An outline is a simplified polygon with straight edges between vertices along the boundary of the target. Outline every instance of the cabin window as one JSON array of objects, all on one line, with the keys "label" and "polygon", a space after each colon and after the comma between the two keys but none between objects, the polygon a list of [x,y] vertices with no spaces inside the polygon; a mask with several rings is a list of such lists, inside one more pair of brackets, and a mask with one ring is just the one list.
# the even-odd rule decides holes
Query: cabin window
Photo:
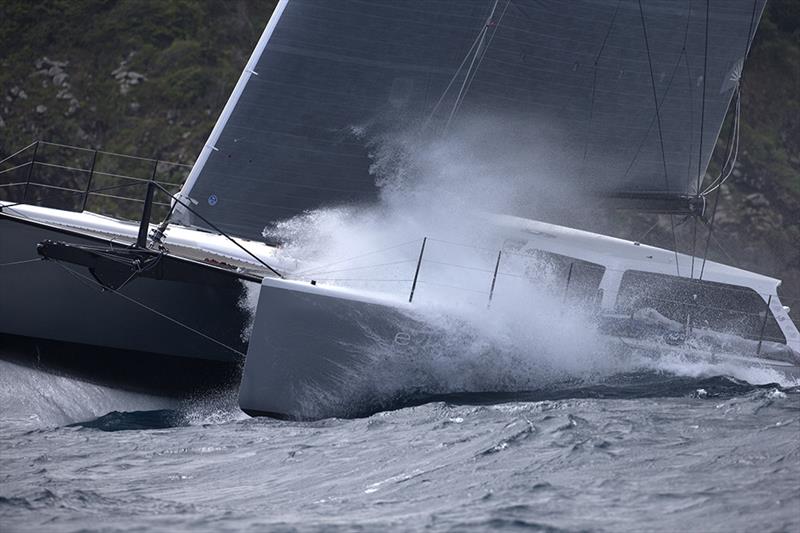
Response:
[{"label": "cabin window", "polygon": [[763,299],[754,290],[744,287],[707,281],[693,280],[679,277],[640,271],[626,271],[622,278],[615,309],[617,313],[632,314],[642,308],[652,308],[668,319],[684,324],[688,321],[692,327],[706,328],[755,340],[760,338],[762,327],[764,328],[763,340],[785,343],[785,338],[777,322]]},{"label": "cabin window", "polygon": [[512,241],[507,241],[503,251],[506,255],[503,261],[512,263],[522,258],[524,263],[522,268],[527,279],[544,287],[555,297],[559,298],[569,305],[581,307],[593,307],[599,304],[599,287],[605,271],[604,266],[559,254],[536,249],[527,248],[525,244]]}]

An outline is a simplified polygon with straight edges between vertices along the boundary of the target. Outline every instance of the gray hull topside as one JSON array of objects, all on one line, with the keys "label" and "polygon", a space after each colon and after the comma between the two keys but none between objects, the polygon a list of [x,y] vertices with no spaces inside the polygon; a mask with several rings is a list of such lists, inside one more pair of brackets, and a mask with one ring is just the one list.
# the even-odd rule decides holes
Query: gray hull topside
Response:
[{"label": "gray hull topside", "polygon": [[371,365],[377,353],[386,350],[399,354],[413,352],[414,345],[404,337],[411,328],[421,329],[424,325],[415,323],[406,315],[390,306],[322,295],[318,293],[292,290],[273,283],[262,285],[239,393],[239,405],[248,414],[293,419],[317,419],[335,416],[344,417],[356,415],[361,408],[353,397],[363,395],[364,377],[362,371]]},{"label": "gray hull topside", "polygon": [[[239,391],[239,406],[248,414],[300,420],[360,416],[416,398],[441,396],[447,393],[526,393],[528,383],[513,377],[518,369],[509,368],[498,378],[478,378],[481,383],[499,384],[502,388],[476,389],[468,385],[462,390],[443,391],[436,379],[420,369],[419,358],[443,361],[462,358],[465,352],[481,344],[473,337],[474,325],[458,323],[457,317],[447,323],[448,332],[437,328],[408,303],[361,296],[357,293],[275,279],[264,279]],[[796,363],[759,358],[754,355],[702,351],[690,347],[603,335],[610,351],[624,358],[632,355],[673,354],[708,363],[722,362],[774,370],[791,379],[800,379],[800,366]],[[494,373],[493,357],[488,357],[485,374]],[[456,372],[468,366],[449,365]],[[457,383],[462,376],[446,376]],[[493,348],[485,347],[491,356]]]},{"label": "gray hull topside", "polygon": [[[136,278],[120,290],[130,301],[111,291],[104,291],[94,282],[85,267],[59,263],[50,260],[23,262],[37,259],[37,244],[46,239],[84,245],[108,245],[108,241],[63,228],[26,220],[0,213],[0,282],[0,333],[11,335],[153,354],[233,363],[239,362],[247,347],[247,330],[250,319],[249,311],[243,304],[247,282],[225,272],[219,273],[219,282],[213,285],[144,278]],[[209,340],[188,328],[198,331],[220,343]],[[70,273],[67,268],[82,276]]]}]

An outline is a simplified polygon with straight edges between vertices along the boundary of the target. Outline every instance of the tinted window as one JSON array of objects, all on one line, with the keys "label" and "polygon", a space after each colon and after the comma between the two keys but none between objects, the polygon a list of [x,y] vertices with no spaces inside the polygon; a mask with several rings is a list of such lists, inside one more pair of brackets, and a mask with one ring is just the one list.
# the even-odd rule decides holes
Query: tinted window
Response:
[{"label": "tinted window", "polygon": [[[766,302],[752,289],[714,282],[693,280],[660,274],[636,271],[626,271],[623,275],[615,311],[627,314],[643,308],[652,308],[667,318],[685,324],[688,318],[694,327],[707,328],[723,332],[736,334],[746,338],[758,339],[764,326],[764,340],[785,342],[785,338],[771,312],[767,310]],[[764,322],[765,312],[768,314],[765,327]]]},{"label": "tinted window", "polygon": [[503,251],[506,255],[503,263],[521,261],[525,277],[546,287],[556,296],[563,299],[567,304],[582,306],[589,305],[593,306],[599,302],[599,287],[605,270],[604,266],[563,255],[536,249],[526,249],[525,244],[512,241],[507,241]]}]

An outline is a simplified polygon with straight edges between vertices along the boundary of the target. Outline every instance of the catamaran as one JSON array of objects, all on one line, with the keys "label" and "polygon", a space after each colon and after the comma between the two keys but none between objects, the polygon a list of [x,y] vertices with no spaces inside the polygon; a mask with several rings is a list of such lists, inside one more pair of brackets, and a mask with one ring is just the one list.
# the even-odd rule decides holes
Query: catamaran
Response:
[{"label": "catamaran", "polygon": [[[688,254],[530,219],[524,205],[507,214],[475,214],[488,230],[483,241],[464,243],[485,266],[458,264],[483,276],[451,290],[481,295],[481,299],[460,299],[436,289],[430,275],[437,234],[419,234],[408,276],[409,295],[377,290],[367,277],[353,284],[306,275],[316,270],[283,253],[280,240],[265,239],[264,228],[328,206],[373,206],[396,184],[386,177],[382,150],[396,139],[416,139],[415,146],[468,138],[497,186],[529,199],[534,194],[565,209],[618,207],[659,213],[677,216],[713,223],[721,186],[730,176],[738,147],[739,87],[745,61],[765,0],[736,0],[723,3],[638,0],[556,2],[515,0],[357,1],[322,3],[305,0],[280,0],[181,191],[168,195],[155,161],[152,176],[139,182],[147,188],[139,224],[112,219],[86,210],[86,200],[104,193],[92,185],[98,152],[87,167],[88,184],[76,192],[77,209],[43,207],[37,190],[58,186],[36,180],[41,142],[14,156],[31,158],[12,166],[0,215],[2,246],[3,334],[133,351],[141,356],[242,363],[240,404],[246,412],[293,418],[352,415],[352,379],[375,360],[369,353],[408,354],[448,334],[429,324],[427,309],[459,317],[466,308],[499,314],[518,294],[544,287],[590,316],[602,335],[634,350],[669,349],[708,359],[727,358],[795,375],[799,366],[800,336],[777,292],[779,280],[707,260],[706,251]],[[706,172],[729,107],[733,109],[731,149],[718,177],[707,181]],[[528,165],[507,174],[490,169],[490,163],[516,158],[524,151]],[[150,224],[154,194],[168,211],[162,223]]]}]

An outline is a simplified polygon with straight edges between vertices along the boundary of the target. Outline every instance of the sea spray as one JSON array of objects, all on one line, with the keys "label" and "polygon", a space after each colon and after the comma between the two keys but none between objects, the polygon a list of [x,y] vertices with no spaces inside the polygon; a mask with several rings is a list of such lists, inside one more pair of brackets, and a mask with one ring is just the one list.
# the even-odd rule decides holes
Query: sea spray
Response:
[{"label": "sea spray", "polygon": [[618,371],[618,361],[606,352],[583,300],[579,306],[563,297],[564,267],[550,256],[524,248],[524,233],[510,241],[508,229],[493,224],[485,211],[511,212],[520,199],[507,183],[520,180],[524,169],[534,167],[529,153],[515,161],[506,147],[489,153],[472,138],[461,137],[424,146],[409,142],[406,136],[393,144],[385,139],[372,143],[374,158],[373,171],[382,187],[378,205],[341,207],[316,210],[266,228],[266,235],[283,243],[282,254],[299,260],[302,265],[291,277],[327,284],[346,286],[406,298],[414,287],[414,303],[407,316],[396,315],[394,328],[402,333],[412,324],[413,350],[398,351],[393,341],[369,330],[368,322],[353,317],[364,329],[359,364],[349,369],[336,388],[308,385],[309,411],[316,405],[356,406],[420,393],[439,394],[468,391],[527,391],[571,379],[591,379]]},{"label": "sea spray", "polygon": [[226,388],[222,387],[216,390],[206,391],[183,400],[180,405],[179,412],[187,424],[194,425],[220,424],[248,418],[238,407],[238,387],[232,386]]},{"label": "sea spray", "polygon": [[580,197],[584,192],[569,190],[559,176],[568,171],[554,162],[563,149],[557,145],[558,134],[539,125],[521,124],[513,117],[473,117],[463,120],[444,137],[431,137],[408,130],[375,133],[367,126],[355,127],[369,151],[372,163],[370,169],[379,190],[379,202],[370,205],[352,204],[315,210],[268,226],[263,232],[269,239],[283,243],[281,255],[320,265],[335,263],[410,241],[416,243],[404,251],[403,259],[414,260],[423,237],[429,236],[481,247],[489,244],[496,231],[485,219],[484,213],[505,213],[535,218],[554,206]]}]

